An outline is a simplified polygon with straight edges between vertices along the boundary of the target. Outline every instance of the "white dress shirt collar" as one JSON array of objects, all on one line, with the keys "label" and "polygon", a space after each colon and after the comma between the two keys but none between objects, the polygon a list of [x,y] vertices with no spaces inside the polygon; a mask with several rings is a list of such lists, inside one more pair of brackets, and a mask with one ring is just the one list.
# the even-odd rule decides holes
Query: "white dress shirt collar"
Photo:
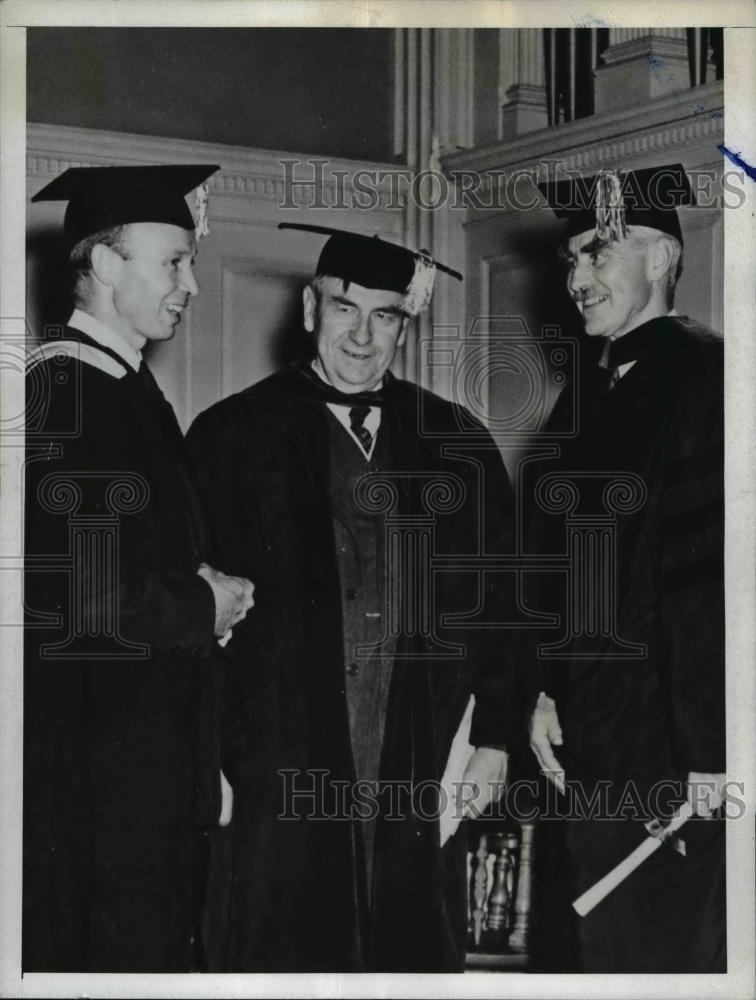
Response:
[{"label": "white dress shirt collar", "polygon": [[121,358],[134,370],[138,370],[142,360],[141,352],[135,350],[110,328],[91,315],[77,308],[73,312],[69,320],[68,325],[88,335],[91,339],[115,352]]},{"label": "white dress shirt collar", "polygon": [[[381,408],[376,406],[370,407],[362,425],[372,434],[372,440],[369,452],[366,453],[359,439],[351,429],[350,411],[351,407],[347,404],[333,403],[329,402],[325,404],[331,412],[347,431],[358,447],[361,454],[368,459],[372,457],[375,447],[377,434],[381,421]],[[318,377],[328,384],[332,385],[320,361],[316,357],[311,365]]]}]

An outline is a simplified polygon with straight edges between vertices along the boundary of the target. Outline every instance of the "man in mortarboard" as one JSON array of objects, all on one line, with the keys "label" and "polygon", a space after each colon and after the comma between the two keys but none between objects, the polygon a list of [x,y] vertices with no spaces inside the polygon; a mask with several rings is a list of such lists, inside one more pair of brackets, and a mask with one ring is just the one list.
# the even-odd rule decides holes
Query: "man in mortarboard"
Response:
[{"label": "man in mortarboard", "polygon": [[141,356],[146,344],[171,339],[197,287],[192,268],[196,251],[195,222],[184,197],[218,168],[203,166],[76,168],[67,170],[32,199],[69,201],[63,224],[74,272],[74,310],[61,337],[34,349],[27,379],[26,579],[24,796],[23,969],[27,972],[181,972],[202,967],[199,927],[202,886],[202,829],[219,823],[222,798],[215,691],[220,682],[213,646],[244,616],[252,601],[252,583],[225,575],[208,565],[208,538],[178,422]]},{"label": "man in mortarboard", "polygon": [[[594,972],[712,972],[725,970],[724,829],[712,816],[721,805],[725,777],[723,531],[723,343],[719,336],[674,309],[675,289],[682,265],[683,238],[676,208],[692,204],[692,191],[680,164],[621,174],[611,171],[543,186],[550,206],[567,224],[567,287],[583,319],[587,336],[601,342],[594,366],[582,376],[578,436],[564,444],[559,459],[538,469],[538,475],[556,474],[579,491],[578,516],[600,527],[614,521],[615,538],[598,562],[588,557],[568,588],[570,636],[562,642],[542,636],[536,664],[525,662],[536,706],[531,722],[531,745],[542,768],[566,793],[566,837],[576,897],[598,881],[649,835],[645,823],[668,819],[688,799],[697,815],[681,831],[685,854],[665,845],[578,923],[582,968]],[[542,513],[536,534],[544,551],[564,552],[564,515]],[[552,414],[552,428],[561,425],[563,396]],[[601,808],[591,817],[586,805],[595,793]]]},{"label": "man in mortarboard", "polygon": [[429,304],[437,263],[427,256],[371,236],[293,225],[327,235],[313,280],[303,292],[304,327],[312,336],[315,355],[215,405],[196,420],[187,436],[213,520],[220,528],[219,555],[232,572],[255,575],[257,610],[236,632],[235,656],[250,722],[250,753],[236,765],[229,931],[222,968],[234,971],[457,971],[463,967],[466,930],[465,839],[454,834],[455,805],[438,792],[453,741],[474,693],[470,742],[475,749],[455,776],[480,785],[479,806],[505,774],[503,691],[507,657],[498,630],[465,629],[459,620],[483,607],[492,621],[506,621],[496,579],[454,569],[432,573],[431,557],[509,551],[511,500],[506,472],[490,435],[466,410],[391,374],[390,367],[414,317]]}]

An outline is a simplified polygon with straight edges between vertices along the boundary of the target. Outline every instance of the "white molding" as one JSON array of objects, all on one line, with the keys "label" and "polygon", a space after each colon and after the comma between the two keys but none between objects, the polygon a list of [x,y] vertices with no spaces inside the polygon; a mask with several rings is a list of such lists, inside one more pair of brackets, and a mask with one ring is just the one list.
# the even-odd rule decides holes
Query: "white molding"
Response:
[{"label": "white molding", "polygon": [[[552,174],[555,162],[559,164],[559,171],[579,171],[586,175],[602,168],[631,166],[636,169],[657,164],[681,161],[687,169],[722,171],[723,159],[714,160],[711,155],[724,138],[724,119],[714,100],[704,113],[689,113],[703,102],[702,94],[688,108],[689,117],[670,120],[668,107],[663,123],[655,124],[650,113],[640,116],[634,109],[631,117],[637,128],[623,127],[621,119],[623,113],[596,121],[595,117],[528,134],[502,146],[471,154],[457,154],[443,159],[443,170],[452,182],[455,171],[478,172],[481,181],[474,195],[482,203],[481,207],[469,207],[463,212],[466,226],[478,224],[495,217],[503,219],[520,213],[518,209],[493,196],[497,175],[511,175],[518,171],[529,172],[539,171],[539,179],[545,174],[544,161],[553,164],[548,168]],[[721,84],[712,85],[713,96],[721,95]]]},{"label": "white molding", "polygon": [[[209,180],[210,189],[219,194],[266,202],[279,205],[285,198],[285,183],[280,160],[299,160],[302,165],[311,160],[324,161],[324,200],[330,209],[336,200],[337,184],[330,171],[345,171],[344,191],[353,192],[348,176],[358,171],[406,172],[406,168],[388,163],[347,159],[277,150],[268,150],[203,142],[35,123],[28,123],[26,169],[28,178],[47,179],[72,166],[107,165],[115,164],[140,165],[185,162],[218,163],[222,169]],[[403,209],[391,204],[391,184],[385,181],[375,187],[379,202],[375,209],[400,215]],[[293,170],[293,186],[295,201],[298,193],[297,180],[310,180],[311,171],[302,172],[302,166]]]},{"label": "white molding", "polygon": [[[722,115],[724,106],[723,84],[719,81],[646,103],[642,108],[634,107],[602,115],[596,115],[558,126],[539,130],[511,141],[468,152],[451,154],[442,159],[443,170],[449,175],[456,170],[498,170],[532,167],[542,159],[563,158],[565,169],[585,169],[622,161],[629,158],[665,153],[683,146],[698,144],[706,148],[708,158],[714,145],[723,136],[724,122]],[[706,109],[703,113],[695,111],[702,106]]]},{"label": "white molding", "polygon": [[610,67],[631,61],[646,61],[650,53],[665,59],[681,59],[686,62],[688,58],[687,41],[685,37],[663,35],[653,31],[643,35],[611,44],[602,52],[601,57],[605,67],[598,67],[599,71],[606,67]]}]

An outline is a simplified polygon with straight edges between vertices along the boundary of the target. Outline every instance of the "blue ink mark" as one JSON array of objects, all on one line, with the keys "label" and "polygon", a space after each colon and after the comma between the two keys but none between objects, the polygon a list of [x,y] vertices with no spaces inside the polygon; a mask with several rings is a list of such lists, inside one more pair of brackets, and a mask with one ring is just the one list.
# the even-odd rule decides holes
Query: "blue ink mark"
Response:
[{"label": "blue ink mark", "polygon": [[751,180],[756,180],[756,167],[749,165],[745,159],[738,153],[731,151],[728,147],[723,144],[717,144],[717,149],[736,166],[742,169]]},{"label": "blue ink mark", "polygon": [[705,120],[709,120],[719,118],[723,118],[722,112],[714,110],[715,111],[707,111],[706,107],[702,104],[698,104],[693,111],[694,115],[704,115]]},{"label": "blue ink mark", "polygon": [[671,85],[670,94],[680,93],[688,87],[681,85],[676,71],[670,70],[668,66],[666,67],[662,58],[653,54],[649,54],[646,58],[649,65],[654,75],[661,83]]},{"label": "blue ink mark", "polygon": [[603,27],[607,28],[612,26],[611,22],[607,21],[598,15],[593,13],[589,13],[584,16],[579,18],[572,15],[572,20],[576,27]]}]

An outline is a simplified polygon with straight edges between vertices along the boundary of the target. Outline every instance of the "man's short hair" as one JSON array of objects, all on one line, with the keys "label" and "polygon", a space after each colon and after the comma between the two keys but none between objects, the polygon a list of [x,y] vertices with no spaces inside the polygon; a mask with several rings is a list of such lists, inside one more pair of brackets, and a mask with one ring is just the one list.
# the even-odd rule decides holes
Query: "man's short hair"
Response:
[{"label": "man's short hair", "polygon": [[77,305],[87,304],[87,291],[92,271],[92,261],[91,256],[93,248],[100,243],[109,247],[125,259],[129,259],[131,254],[127,238],[128,225],[122,225],[100,231],[88,236],[73,246],[69,254],[69,262],[72,269],[73,292]]},{"label": "man's short hair", "polygon": [[[335,276],[320,274],[312,278],[310,285],[319,303],[326,283]],[[345,291],[348,291],[350,282],[346,281],[343,279],[335,279],[342,281]]]},{"label": "man's short hair", "polygon": [[669,245],[671,262],[666,275],[666,304],[668,309],[672,309],[674,305],[676,285],[683,271],[682,243],[673,236],[655,229],[641,226],[630,226],[628,231],[630,236],[648,245],[663,242]]},{"label": "man's short hair", "polygon": [[[317,275],[310,280],[309,285],[313,293],[315,300],[316,321],[319,325],[322,316],[323,292],[326,284],[333,276],[322,274],[324,275]],[[342,280],[345,292],[345,295],[348,290],[349,282],[343,281],[343,279],[336,280]]]},{"label": "man's short hair", "polygon": [[[321,307],[323,291],[328,281],[332,280],[341,281],[344,289],[344,294],[348,294],[351,281],[337,276],[323,273],[313,277],[309,284],[314,293],[319,316]],[[404,316],[405,322],[412,318],[410,314],[405,311]],[[402,308],[401,301],[398,308]]]}]

